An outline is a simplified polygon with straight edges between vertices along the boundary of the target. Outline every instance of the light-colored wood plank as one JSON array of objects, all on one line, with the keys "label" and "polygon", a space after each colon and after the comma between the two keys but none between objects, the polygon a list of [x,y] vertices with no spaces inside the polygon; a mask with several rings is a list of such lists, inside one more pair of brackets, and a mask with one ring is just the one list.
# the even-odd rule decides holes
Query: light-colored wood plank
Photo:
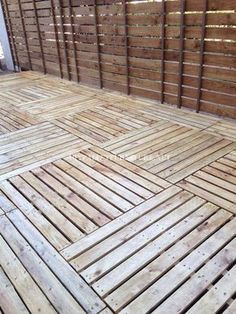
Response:
[{"label": "light-colored wood plank", "polygon": [[[236,240],[234,239],[210,260],[197,272],[174,293],[155,310],[154,313],[158,313],[175,312],[185,311],[190,305],[193,299],[197,300],[206,289],[210,289],[211,293],[218,288],[221,293],[224,294],[225,290],[220,284],[210,287],[213,282],[222,275],[225,276],[224,272],[234,261],[236,257],[235,246],[236,248]],[[193,312],[198,308],[198,313],[208,313],[206,312],[212,313],[216,311],[222,305],[212,299],[208,299],[209,303],[203,305],[204,300],[197,301],[196,306],[193,307]],[[217,307],[214,310],[212,307],[212,305]],[[206,296],[202,298],[206,300]],[[190,314],[192,311],[192,309],[190,309]]]},{"label": "light-colored wood plank", "polygon": [[7,313],[9,311],[13,313],[29,313],[29,312],[21,299],[15,290],[14,286],[12,284],[4,272],[2,268],[0,268],[0,283],[1,281],[0,290],[0,306],[3,311]]},{"label": "light-colored wood plank", "polygon": [[[195,209],[204,204],[204,200],[197,198],[193,198],[189,200],[182,198],[182,203],[177,201],[177,198],[173,199],[169,204],[168,210],[173,209],[167,215],[156,221],[151,225],[144,229],[139,233],[119,247],[100,259],[96,263],[96,258],[94,263],[83,271],[81,274],[86,280],[88,282],[92,282],[98,279],[103,276],[126,259],[133,254],[134,254],[144,247],[149,244],[150,241],[155,241],[156,238],[161,235],[164,231],[173,226]],[[210,213],[211,211],[210,206],[208,209]],[[191,195],[185,195],[189,197]],[[201,210],[204,212],[204,209]],[[185,202],[183,206],[184,200]]]},{"label": "light-colored wood plank", "polygon": [[[74,298],[78,302],[77,307],[78,309],[79,304],[84,308],[85,312],[90,313],[96,313],[103,309],[106,306],[104,304],[95,293],[82,279],[68,264],[60,255],[46,240],[39,232],[23,215],[18,209],[9,213],[8,212],[8,216],[16,228],[20,231],[22,235],[42,259],[47,266],[61,282],[67,290]],[[70,301],[67,305],[73,305]],[[61,297],[61,301],[63,302],[64,297]]]},{"label": "light-colored wood plank", "polygon": [[235,266],[227,272],[202,298],[187,312],[192,313],[210,313],[217,312],[217,310],[221,309],[230,297],[234,295],[235,291],[236,281],[236,266]]},{"label": "light-colored wood plank", "polygon": [[54,123],[64,129],[74,134],[80,138],[89,142],[96,145],[110,141],[114,138],[118,137],[135,130],[151,125],[157,121],[143,117],[141,114],[134,113],[127,110],[117,110],[111,106],[107,105],[105,101],[90,101],[88,102],[83,102],[83,106],[91,109],[82,111],[82,112],[74,114],[70,114],[64,118],[57,119]]},{"label": "light-colored wood plank", "polygon": [[[233,121],[158,104],[154,101],[147,101],[135,96],[128,97],[117,92],[94,89],[47,75],[30,71],[17,74],[2,76],[0,83],[0,226],[0,277],[3,284],[0,288],[0,312],[9,313],[23,312],[96,313],[157,313],[197,311],[216,312],[222,309],[231,314],[235,312],[234,264],[235,259],[236,167],[235,125]],[[111,78],[119,81],[119,89],[123,85],[119,75],[105,72],[110,62],[106,54],[102,54],[103,74],[108,83]],[[112,7],[119,21],[123,6],[118,5],[99,5],[99,11],[107,13]],[[137,58],[130,57],[131,76],[137,72]],[[141,14],[146,5],[135,5]],[[148,59],[142,59],[142,65],[150,67]],[[140,80],[132,79],[132,85],[141,84]],[[136,46],[141,39],[131,39]],[[121,57],[115,56],[116,62],[123,62]],[[160,66],[155,60],[151,65]],[[84,11],[90,14],[85,7],[80,7]],[[103,23],[105,16],[98,19]],[[134,32],[134,26],[128,32]]]},{"label": "light-colored wood plank", "polygon": [[[47,298],[36,284],[19,260],[10,248],[4,239],[0,236],[1,245],[0,248],[1,253],[0,256],[1,262],[1,266],[4,270],[8,277],[10,279],[16,290],[21,297],[28,308],[32,312],[37,312],[39,309],[47,312],[48,313],[55,313],[55,312]],[[3,223],[8,219],[4,217],[0,217],[1,229],[1,235],[4,230]],[[11,296],[7,295],[8,299]],[[13,300],[17,301],[16,299]]]},{"label": "light-colored wood plank", "polygon": [[163,203],[181,191],[178,187],[173,186],[150,199],[136,207],[128,212],[117,218],[110,223],[102,227],[96,231],[65,249],[60,252],[67,260],[71,260],[75,257],[80,255],[87,250],[91,248],[107,237],[109,235],[113,234],[118,231],[122,228],[138,219],[141,219],[142,215],[161,205]]},{"label": "light-colored wood plank", "polygon": [[208,133],[216,134],[221,136],[232,141],[236,141],[236,125],[235,121],[226,121],[222,120],[224,121],[219,121],[215,124],[206,129],[205,131]]},{"label": "light-colored wood plank", "polygon": [[7,137],[4,135],[0,136],[0,181],[34,168],[37,166],[47,163],[76,152],[89,146],[86,142],[80,140],[75,136],[49,123],[45,123],[32,127],[26,128],[22,130],[11,133]]},{"label": "light-colored wood plank", "polygon": [[[121,313],[132,313],[138,311],[139,313],[143,313],[159,304],[162,300],[174,290],[174,288],[183,282],[197,269],[206,262],[208,258],[215,254],[221,247],[235,236],[236,219],[235,219],[225,225],[223,224],[231,217],[225,212],[221,212],[222,218],[221,222],[214,222],[213,225],[216,232],[199,246],[183,259],[163,276],[154,283],[154,278],[158,278],[158,274],[163,272],[160,261],[157,260],[148,265],[145,270],[128,281],[122,287],[111,294],[111,295],[105,299],[111,304],[114,309],[119,307],[119,299],[122,305],[127,299],[135,296],[138,292],[142,292],[145,285],[147,288],[144,292],[122,310]],[[124,290],[126,286],[133,281],[136,280],[135,289],[129,290],[129,294],[124,295]],[[178,251],[175,251],[174,255],[170,254],[168,258],[172,258],[172,264],[173,262],[173,256],[179,255],[181,251],[179,247]],[[163,266],[168,271],[168,265],[165,259]],[[216,231],[218,223],[221,227],[220,230]],[[158,267],[158,271],[150,272],[155,269],[152,267]],[[142,281],[137,282],[138,276]],[[209,225],[206,232],[210,232]],[[177,244],[181,246],[181,240]],[[148,289],[148,283],[152,285]],[[167,250],[166,255],[169,254]]]},{"label": "light-colored wood plank", "polygon": [[[235,169],[236,167],[236,161],[231,160],[232,152],[231,153],[219,159],[198,171],[184,180],[178,183],[178,185],[187,190],[206,199],[211,202],[222,207],[227,209],[233,213],[236,213],[236,173]],[[226,165],[229,164],[230,166]]]}]

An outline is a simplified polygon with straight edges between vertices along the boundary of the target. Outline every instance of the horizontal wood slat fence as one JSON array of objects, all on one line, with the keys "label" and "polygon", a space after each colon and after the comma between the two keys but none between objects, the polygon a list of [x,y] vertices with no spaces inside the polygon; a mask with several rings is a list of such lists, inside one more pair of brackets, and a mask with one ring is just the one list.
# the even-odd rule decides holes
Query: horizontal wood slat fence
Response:
[{"label": "horizontal wood slat fence", "polygon": [[236,0],[187,0],[143,1],[89,0],[1,0],[3,6],[15,64],[25,69],[30,69],[40,71],[83,83],[93,85],[153,99],[168,103],[235,118],[236,114]]}]

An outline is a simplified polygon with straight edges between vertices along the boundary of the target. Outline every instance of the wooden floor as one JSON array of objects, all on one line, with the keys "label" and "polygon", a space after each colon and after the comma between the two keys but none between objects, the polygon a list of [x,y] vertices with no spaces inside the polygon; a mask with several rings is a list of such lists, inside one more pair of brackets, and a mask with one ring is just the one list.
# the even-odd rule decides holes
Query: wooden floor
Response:
[{"label": "wooden floor", "polygon": [[219,313],[236,314],[236,122],[143,101],[139,99],[99,90],[92,89],[33,72],[0,76],[0,313],[100,313],[107,314],[115,312],[137,314],[146,313],[169,314],[182,313]]}]

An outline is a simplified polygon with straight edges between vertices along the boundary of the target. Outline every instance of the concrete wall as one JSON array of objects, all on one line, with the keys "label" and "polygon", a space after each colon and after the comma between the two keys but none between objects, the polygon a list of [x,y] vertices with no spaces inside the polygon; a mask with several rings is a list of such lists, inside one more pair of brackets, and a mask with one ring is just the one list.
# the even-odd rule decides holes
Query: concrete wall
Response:
[{"label": "concrete wall", "polygon": [[0,4],[0,39],[3,50],[5,61],[6,65],[8,70],[10,70],[14,71],[14,66],[12,58],[12,56],[9,43],[5,22],[1,5],[1,1]]}]

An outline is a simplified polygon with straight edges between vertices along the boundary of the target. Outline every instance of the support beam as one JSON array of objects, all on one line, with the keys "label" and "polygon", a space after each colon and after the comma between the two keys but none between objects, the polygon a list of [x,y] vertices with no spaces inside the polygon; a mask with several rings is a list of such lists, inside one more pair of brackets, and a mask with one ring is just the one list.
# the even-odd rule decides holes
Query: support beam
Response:
[{"label": "support beam", "polygon": [[161,42],[161,102],[163,105],[164,101],[164,88],[165,70],[165,19],[166,11],[165,4],[165,0],[162,0],[161,21],[162,24],[161,29],[161,37],[162,35]]},{"label": "support beam", "polygon": [[25,23],[24,18],[23,12],[22,5],[20,0],[18,0],[19,11],[21,20],[22,28],[23,33],[25,42],[25,46],[27,53],[28,57],[29,69],[32,70],[32,65],[30,53],[28,41],[28,37],[27,36]]},{"label": "support beam", "polygon": [[58,29],[56,18],[55,11],[55,7],[54,0],[50,0],[51,7],[52,13],[52,17],[53,21],[54,31],[56,42],[56,47],[58,60],[58,64],[60,72],[60,77],[63,78],[64,78],[62,66],[62,62],[61,57],[59,44]]},{"label": "support beam", "polygon": [[208,2],[209,1],[205,0],[202,14],[202,18],[201,35],[200,53],[199,62],[199,67],[198,86],[198,92],[196,106],[196,110],[197,114],[199,112],[201,108],[202,84],[203,67],[204,63],[204,56],[205,42],[206,24],[206,14]]},{"label": "support beam", "polygon": [[185,24],[184,26],[185,20],[184,16],[185,12],[185,1],[187,0],[181,0],[180,3],[180,36],[179,59],[179,77],[178,88],[177,103],[177,107],[180,108],[182,107],[182,94],[183,76],[183,63],[184,57],[184,36]]},{"label": "support beam", "polygon": [[41,56],[44,72],[45,75],[47,72],[46,68],[46,64],[44,54],[44,52],[42,40],[40,27],[38,15],[38,11],[37,9],[36,2],[35,0],[31,1],[33,2],[34,13],[35,17],[37,30],[39,43],[40,45]]},{"label": "support beam", "polygon": [[99,81],[99,86],[102,90],[103,86],[102,72],[101,63],[100,46],[99,36],[98,21],[97,3],[97,0],[94,0],[94,11],[95,33],[96,39],[97,53],[98,63]]},{"label": "support beam", "polygon": [[68,80],[71,80],[71,76],[70,69],[68,61],[69,58],[67,48],[67,43],[65,34],[64,23],[64,14],[62,4],[62,0],[59,0],[59,5],[58,10],[59,8],[59,13],[61,28],[61,33],[63,42],[64,54],[65,59],[66,63],[67,74]]},{"label": "support beam", "polygon": [[127,5],[126,0],[123,0],[123,9],[124,19],[125,37],[125,50],[126,66],[126,70],[127,94],[128,96],[130,93],[130,88],[129,71],[129,49],[128,44],[129,46],[128,33],[128,26],[127,9]]},{"label": "support beam", "polygon": [[76,77],[77,82],[79,83],[79,66],[77,56],[77,49],[75,41],[75,34],[74,19],[74,13],[72,7],[72,1],[70,0],[68,2],[69,10],[69,14],[71,30],[72,39],[73,47],[73,51],[75,67]]}]

